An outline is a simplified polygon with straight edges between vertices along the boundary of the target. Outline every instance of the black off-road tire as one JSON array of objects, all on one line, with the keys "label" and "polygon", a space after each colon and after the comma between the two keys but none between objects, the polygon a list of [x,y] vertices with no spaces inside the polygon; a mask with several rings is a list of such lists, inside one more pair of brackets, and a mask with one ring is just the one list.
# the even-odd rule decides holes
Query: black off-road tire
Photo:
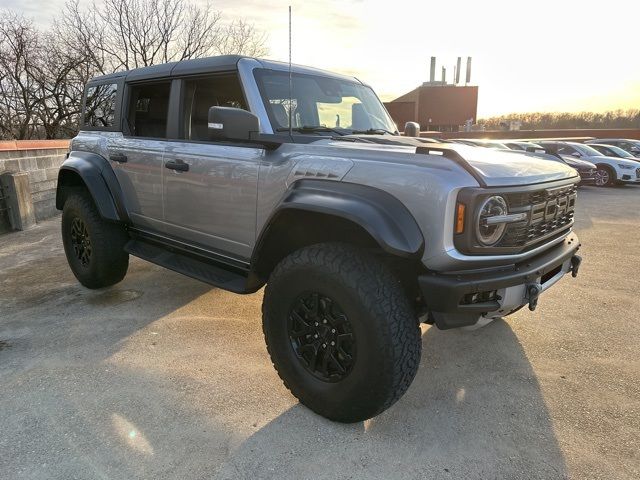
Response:
[{"label": "black off-road tire", "polygon": [[[271,275],[265,291],[263,306],[263,329],[268,350],[276,370],[287,388],[307,407],[326,418],[345,423],[363,421],[380,413],[395,403],[407,390],[414,378],[419,365],[421,352],[421,338],[417,317],[399,281],[389,269],[373,255],[344,244],[320,244],[298,250],[281,261]],[[290,316],[298,300],[310,294],[323,296],[338,305],[349,323],[355,338],[354,359],[346,376],[334,381],[318,378],[296,351],[291,337]]]},{"label": "black off-road tire", "polygon": [[[96,289],[110,286],[122,280],[126,274],[128,267],[129,255],[124,249],[128,236],[123,226],[116,223],[106,221],[102,219],[89,193],[83,189],[75,189],[67,197],[63,207],[62,222],[62,236],[65,253],[70,267],[75,276],[81,284],[90,289]],[[91,252],[87,255],[79,255],[74,247],[78,242],[77,229],[87,233],[82,239]]]}]

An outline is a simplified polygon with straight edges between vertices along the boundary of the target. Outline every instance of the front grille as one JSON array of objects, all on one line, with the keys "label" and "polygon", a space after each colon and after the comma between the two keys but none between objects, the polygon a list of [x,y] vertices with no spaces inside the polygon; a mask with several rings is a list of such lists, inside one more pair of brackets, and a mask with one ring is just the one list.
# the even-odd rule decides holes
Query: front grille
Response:
[{"label": "front grille", "polygon": [[640,168],[637,168],[636,171],[636,178],[640,178]]},{"label": "front grille", "polygon": [[519,187],[493,188],[474,188],[462,189],[458,196],[458,202],[471,207],[466,209],[465,218],[465,225],[478,225],[478,208],[489,196],[496,195],[502,196],[506,201],[509,214],[522,214],[515,217],[523,220],[505,224],[503,237],[495,244],[489,246],[481,244],[476,234],[476,228],[470,228],[459,234],[454,235],[454,246],[462,253],[476,255],[507,255],[525,252],[558,238],[570,231],[574,221],[574,213],[577,194],[577,181],[572,179],[570,183],[557,182]]},{"label": "front grille", "polygon": [[573,224],[577,186],[573,184],[567,186],[551,189],[544,189],[523,193],[513,193],[505,195],[511,213],[527,212],[527,220],[508,225],[503,237],[497,247],[531,247],[543,240],[561,233]]}]

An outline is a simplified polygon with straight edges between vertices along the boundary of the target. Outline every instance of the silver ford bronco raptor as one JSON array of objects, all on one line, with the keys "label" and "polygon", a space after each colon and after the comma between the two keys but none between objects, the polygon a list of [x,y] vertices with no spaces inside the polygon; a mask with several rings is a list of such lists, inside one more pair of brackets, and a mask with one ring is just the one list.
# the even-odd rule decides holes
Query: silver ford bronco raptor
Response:
[{"label": "silver ford bronco raptor", "polygon": [[402,136],[373,90],[357,79],[310,68],[238,56],[220,56],[152,66],[93,78],[85,88],[79,134],[72,140],[68,157],[59,171],[56,203],[62,213],[62,235],[68,263],[78,280],[88,288],[105,288],[124,279],[130,254],[235,293],[253,293],[265,286],[263,306],[263,330],[270,356],[283,382],[301,402],[324,417],[343,422],[363,421],[387,409],[404,394],[417,372],[421,353],[420,321],[443,329],[474,325],[511,314],[527,304],[533,311],[541,294],[569,272],[576,276],[580,262],[578,238],[572,230],[579,173],[567,166],[522,155]]}]

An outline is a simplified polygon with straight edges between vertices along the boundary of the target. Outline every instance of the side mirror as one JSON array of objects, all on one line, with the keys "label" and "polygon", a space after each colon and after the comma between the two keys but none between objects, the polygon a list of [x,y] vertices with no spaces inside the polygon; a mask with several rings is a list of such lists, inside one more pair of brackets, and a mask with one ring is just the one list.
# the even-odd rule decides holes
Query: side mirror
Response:
[{"label": "side mirror", "polygon": [[420,135],[420,124],[416,122],[406,122],[404,129],[404,135],[408,137],[419,137]]},{"label": "side mirror", "polygon": [[257,135],[260,129],[259,120],[257,116],[250,112],[239,108],[214,106],[209,108],[208,115],[208,131],[210,140],[233,140],[244,141],[251,140],[252,135]]},{"label": "side mirror", "polygon": [[578,152],[575,152],[571,154],[572,157],[579,158],[583,155],[582,154]]}]

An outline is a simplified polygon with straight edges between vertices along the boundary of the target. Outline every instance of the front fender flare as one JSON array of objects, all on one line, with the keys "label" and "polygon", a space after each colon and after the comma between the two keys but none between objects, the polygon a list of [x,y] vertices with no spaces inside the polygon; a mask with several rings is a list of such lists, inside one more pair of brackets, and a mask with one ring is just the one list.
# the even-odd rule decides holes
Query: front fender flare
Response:
[{"label": "front fender flare", "polygon": [[395,196],[376,188],[352,183],[320,180],[300,180],[291,186],[263,228],[257,243],[256,253],[260,251],[260,247],[264,241],[270,225],[274,223],[279,215],[288,210],[294,209],[331,215],[351,221],[363,228],[380,246],[383,250],[393,255],[408,258],[419,258],[424,250],[424,237],[415,219],[405,206]]}]

